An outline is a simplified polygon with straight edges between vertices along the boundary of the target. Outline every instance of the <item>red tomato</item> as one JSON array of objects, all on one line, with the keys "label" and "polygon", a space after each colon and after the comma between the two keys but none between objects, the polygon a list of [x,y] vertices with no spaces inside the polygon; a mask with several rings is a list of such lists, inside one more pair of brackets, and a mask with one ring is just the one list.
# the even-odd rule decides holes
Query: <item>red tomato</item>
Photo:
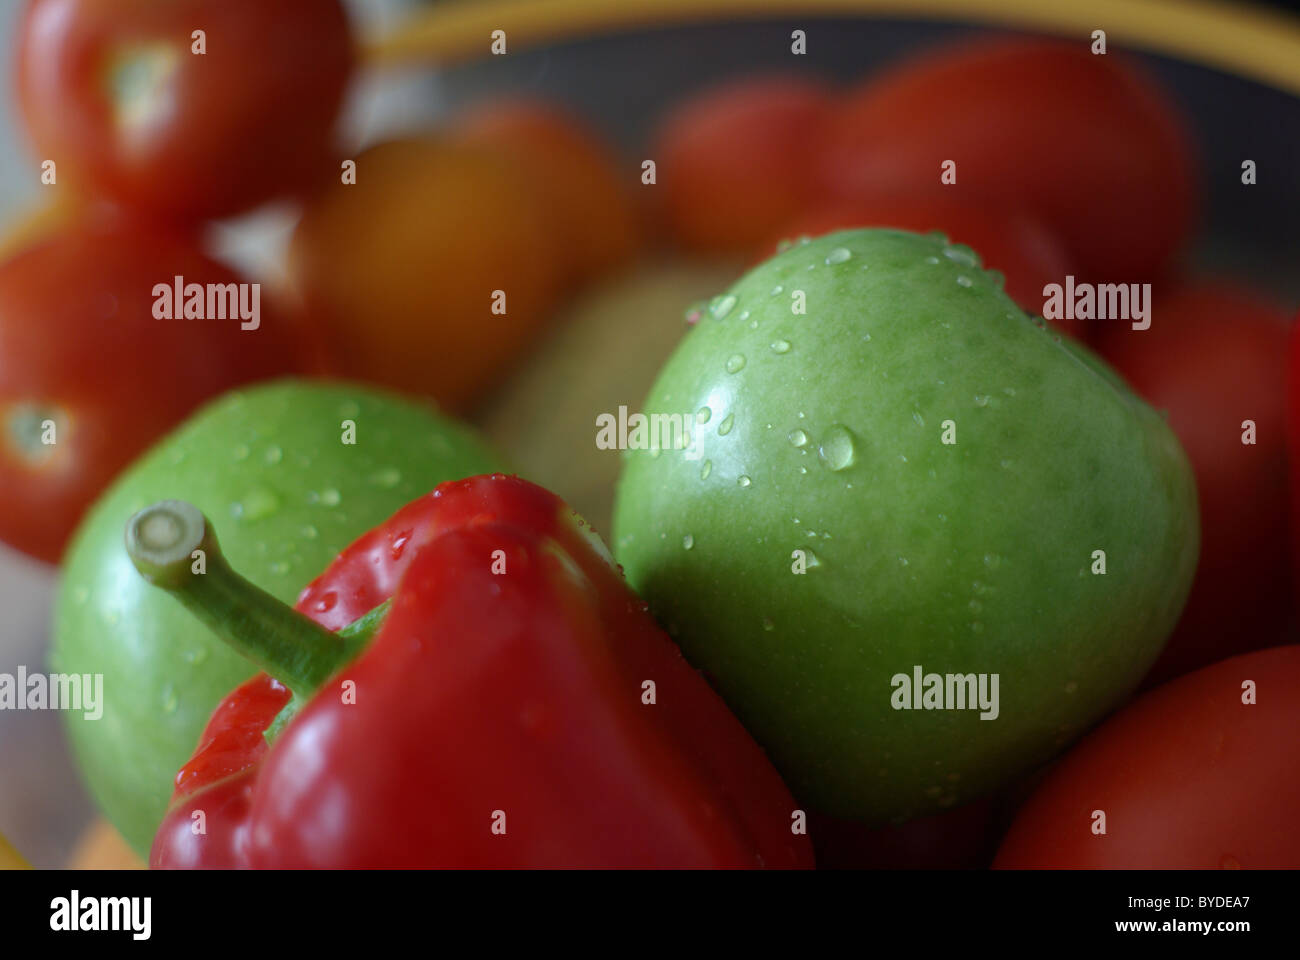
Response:
[{"label": "red tomato", "polygon": [[[18,85],[23,113],[41,160],[56,162],[58,181],[88,195],[103,195],[158,216],[188,220],[235,214],[328,174],[331,132],[353,62],[347,18],[337,0],[30,0],[19,30]],[[196,53],[194,32],[200,30],[206,53]]]},{"label": "red tomato", "polygon": [[657,187],[663,218],[673,240],[690,250],[703,253],[748,255],[808,207],[815,197],[814,166],[816,148],[830,110],[830,96],[822,85],[805,80],[781,77],[759,77],[726,84],[678,106],[659,128],[650,157],[657,159]]},{"label": "red tomato", "polygon": [[[971,247],[979,253],[984,266],[1004,273],[1007,292],[1026,310],[1038,316],[1044,304],[1043,287],[1049,283],[1062,283],[1072,268],[1061,241],[1043,223],[1031,215],[1012,209],[997,209],[951,194],[939,195],[876,194],[857,198],[850,202],[829,205],[793,222],[783,237],[816,236],[839,229],[858,227],[894,227],[918,232],[941,231],[954,241]],[[1074,336],[1081,336],[1084,321],[1061,321],[1053,324]],[[763,251],[764,259],[772,253],[771,243]]]},{"label": "red tomato", "polygon": [[593,131],[559,107],[540,100],[514,99],[479,105],[459,119],[455,133],[463,141],[504,153],[520,167],[521,175],[528,179],[555,240],[557,251],[567,259],[568,281],[578,284],[593,280],[629,261],[638,246],[637,212],[631,201],[628,185],[635,182],[632,174],[622,172],[619,161]]},{"label": "red tomato", "polygon": [[[1153,407],[1167,412],[1169,423],[1187,452],[1197,480],[1201,526],[1201,550],[1196,576],[1183,616],[1147,680],[1152,684],[1235,654],[1281,641],[1292,612],[1285,427],[1285,375],[1288,329],[1286,316],[1250,293],[1227,285],[1200,283],[1154,293],[1150,329],[1138,332],[1122,321],[1103,330],[1098,345],[1102,353]],[[1243,443],[1247,419],[1255,423],[1255,444]]]},{"label": "red tomato", "polygon": [[81,223],[63,230],[0,265],[0,539],[46,561],[56,562],[82,513],[122,467],[205,400],[236,385],[266,376],[301,369],[301,338],[261,300],[259,329],[241,330],[242,319],[157,319],[155,285],[173,285],[176,276],[201,285],[237,283],[243,279],[205,256],[189,238],[131,226]]},{"label": "red tomato", "polygon": [[[994,861],[994,868],[1142,869],[1300,868],[1300,831],[1296,827],[1300,795],[1300,763],[1296,762],[1297,733],[1300,729],[1300,646],[1285,646],[1232,658],[1169,683],[1145,695],[1103,724],[1067,754],[1018,814]],[[1095,810],[1105,813],[1105,835],[1094,834]],[[1256,704],[1244,704],[1246,680],[1254,683]]]},{"label": "red tomato", "polygon": [[[867,80],[833,115],[820,169],[826,189],[836,198],[850,199],[867,191],[960,191],[989,204],[1023,208],[1037,214],[1063,238],[1071,254],[1101,282],[1149,280],[1186,238],[1193,220],[1194,182],[1191,141],[1174,109],[1158,89],[1119,54],[1092,55],[1086,42],[1009,39],[964,44],[931,52]],[[956,162],[956,185],[941,184],[942,163]]]}]

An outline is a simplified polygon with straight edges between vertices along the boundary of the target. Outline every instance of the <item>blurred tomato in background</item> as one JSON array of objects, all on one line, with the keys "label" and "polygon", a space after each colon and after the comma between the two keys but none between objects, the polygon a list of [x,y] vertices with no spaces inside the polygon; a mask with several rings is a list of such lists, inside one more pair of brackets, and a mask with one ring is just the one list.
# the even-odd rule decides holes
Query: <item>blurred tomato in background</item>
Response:
[{"label": "blurred tomato in background", "polygon": [[[1195,220],[1197,151],[1181,117],[1170,99],[1122,54],[1094,55],[1083,42],[995,39],[953,47],[939,47],[873,75],[848,94],[832,118],[820,169],[822,186],[833,197],[849,202],[864,192],[907,191],[931,196],[951,189],[989,204],[1037,214],[1063,238],[1068,251],[1086,273],[1114,283],[1153,278],[1187,239]],[[954,183],[944,184],[939,178],[946,162],[953,162]]]},{"label": "blurred tomato in background", "polygon": [[241,285],[247,281],[203,253],[192,236],[126,222],[79,222],[53,234],[0,264],[0,417],[4,417],[0,452],[0,538],[47,562],[55,562],[83,511],[123,466],[208,398],[240,384],[278,374],[310,370],[308,339],[294,322],[246,286],[248,305],[257,307],[256,329],[244,329],[240,315],[202,321],[184,316],[182,303],[161,323],[155,287],[181,277],[188,284]]},{"label": "blurred tomato in background", "polygon": [[508,157],[529,184],[530,193],[540,203],[549,233],[548,242],[566,262],[563,267],[565,284],[570,290],[626,265],[638,250],[641,229],[631,196],[632,180],[626,165],[595,131],[586,128],[582,121],[557,104],[538,99],[514,98],[473,105],[454,120],[453,135],[463,142],[488,148]]},{"label": "blurred tomato in background", "polygon": [[453,410],[467,410],[533,340],[556,305],[567,264],[546,220],[545,207],[519,168],[488,148],[441,138],[394,140],[373,147],[356,157],[356,184],[337,182],[307,208],[293,238],[290,261],[296,287],[323,327],[345,374],[428,396]]},{"label": "blurred tomato in background", "polygon": [[1194,281],[1156,290],[1153,296],[1153,319],[1149,330],[1134,330],[1124,321],[1111,322],[1097,336],[1102,353],[1150,404],[1164,412],[1190,459],[1197,480],[1202,538],[1196,579],[1182,617],[1147,682],[1156,683],[1238,653],[1286,642],[1292,625],[1293,602],[1286,446],[1286,370],[1289,324],[1286,314],[1252,291],[1230,283]]},{"label": "blurred tomato in background", "polygon": [[737,80],[704,92],[672,110],[656,132],[651,152],[657,164],[661,219],[672,241],[689,251],[713,255],[749,255],[793,218],[805,211],[817,196],[815,168],[821,138],[831,110],[831,90],[819,82],[783,75],[770,75]]},{"label": "blurred tomato in background", "polygon": [[283,194],[300,192],[323,179],[323,160],[332,154],[334,125],[353,63],[353,46],[341,0],[277,0],[273,4],[228,0],[29,0],[19,31],[17,78],[23,115],[39,157],[56,163],[59,182],[85,195],[103,195],[149,216],[186,221],[233,215]]}]

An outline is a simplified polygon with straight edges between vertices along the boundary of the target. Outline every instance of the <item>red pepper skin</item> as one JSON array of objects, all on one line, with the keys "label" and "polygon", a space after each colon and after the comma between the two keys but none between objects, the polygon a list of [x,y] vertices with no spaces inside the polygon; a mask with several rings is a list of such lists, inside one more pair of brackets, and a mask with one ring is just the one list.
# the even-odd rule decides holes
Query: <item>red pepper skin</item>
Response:
[{"label": "red pepper skin", "polygon": [[[811,867],[811,844],[791,830],[796,803],[755,742],[657,625],[595,540],[557,497],[518,478],[496,475],[445,484],[354,543],[300,596],[298,608],[331,630],[341,628],[392,596],[394,605],[370,647],[326,684],[295,717],[269,751],[260,735],[287,699],[287,690],[265,677],[254,678],[218,708],[194,757],[178,776],[175,802],[155,840],[150,864],[159,867]],[[196,834],[192,812],[202,809],[207,833]],[[642,702],[647,679],[655,682],[655,703]],[[355,689],[355,703],[342,703],[344,689]],[[503,555],[507,573],[492,572]]]}]

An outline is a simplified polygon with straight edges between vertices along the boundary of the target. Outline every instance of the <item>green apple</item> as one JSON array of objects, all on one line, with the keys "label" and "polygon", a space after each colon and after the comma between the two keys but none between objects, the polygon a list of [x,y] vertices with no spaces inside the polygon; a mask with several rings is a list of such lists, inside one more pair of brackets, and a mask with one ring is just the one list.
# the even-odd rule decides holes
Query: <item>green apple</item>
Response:
[{"label": "green apple", "polygon": [[103,675],[102,716],[64,713],[78,765],[103,812],[137,851],[146,854],[169,801],[176,772],[194,751],[202,730],[220,700],[257,671],[193,617],[178,601],[139,578],[122,544],[127,518],[159,499],[187,499],[220,524],[222,548],[238,571],[283,601],[291,602],[349,543],[440,482],[501,469],[501,461],[468,430],[437,414],[429,405],[361,386],[301,381],[281,381],[228,394],[204,408],[130,467],[99,500],[81,525],[67,553],[56,606],[52,666],[58,672]]},{"label": "green apple", "polygon": [[1194,482],[1184,453],[1160,416],[1141,402],[1103,362],[1020,311],[967,247],[895,230],[854,230],[795,245],[742,277],[679,346],[648,395],[645,414],[697,414],[686,449],[629,451],[614,511],[615,552],[627,576],[696,666],[706,670],[801,798],[830,813],[879,823],[897,822],[964,803],[1046,760],[1125,698],[1139,682],[1178,618],[1196,565],[1199,536]]}]

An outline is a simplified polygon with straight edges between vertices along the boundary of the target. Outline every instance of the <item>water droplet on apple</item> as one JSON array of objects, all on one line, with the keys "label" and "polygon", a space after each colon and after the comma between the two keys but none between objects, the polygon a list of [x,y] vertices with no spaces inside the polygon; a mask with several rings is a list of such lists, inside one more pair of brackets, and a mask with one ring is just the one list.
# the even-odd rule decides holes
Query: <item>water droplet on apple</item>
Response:
[{"label": "water droplet on apple", "polygon": [[710,313],[716,319],[721,319],[728,315],[736,304],[737,300],[735,296],[728,294],[714,299],[710,305]]},{"label": "water droplet on apple", "polygon": [[791,343],[787,340],[781,339],[773,342],[770,346],[771,350],[777,354],[784,354],[789,352],[791,348]]},{"label": "water droplet on apple", "polygon": [[856,458],[856,447],[854,434],[843,424],[832,424],[824,435],[819,448],[819,455],[823,463],[833,471],[840,471],[852,466]]},{"label": "water droplet on apple", "polygon": [[725,368],[727,373],[732,374],[737,373],[745,367],[746,363],[746,358],[740,354],[734,354],[726,360]]},{"label": "water droplet on apple", "polygon": [[801,429],[796,428],[788,433],[788,438],[792,445],[798,448],[804,448],[808,442],[808,435]]},{"label": "water droplet on apple", "polygon": [[693,535],[688,534],[683,537],[683,548],[688,551],[693,549],[694,544]]},{"label": "water droplet on apple", "polygon": [[279,498],[271,491],[262,487],[255,487],[246,494],[236,506],[235,515],[242,519],[251,521],[265,518],[275,513],[280,505]]},{"label": "water droplet on apple", "polygon": [[963,244],[952,244],[945,248],[943,252],[945,257],[954,262],[967,267],[975,267],[979,265],[978,257],[973,249]]},{"label": "water droplet on apple", "polygon": [[825,259],[826,265],[833,265],[843,263],[847,261],[851,258],[851,253],[847,248],[841,247],[837,247],[829,252]]},{"label": "water droplet on apple", "polygon": [[746,475],[740,475],[737,482],[740,487],[745,488],[749,487],[752,482],[750,477]]},{"label": "water droplet on apple", "polygon": [[710,476],[712,468],[711,460],[705,460],[701,467],[700,478],[701,480],[705,480]]},{"label": "water droplet on apple", "polygon": [[719,425],[717,432],[719,436],[724,436],[730,433],[734,424],[734,414],[728,414]]}]

